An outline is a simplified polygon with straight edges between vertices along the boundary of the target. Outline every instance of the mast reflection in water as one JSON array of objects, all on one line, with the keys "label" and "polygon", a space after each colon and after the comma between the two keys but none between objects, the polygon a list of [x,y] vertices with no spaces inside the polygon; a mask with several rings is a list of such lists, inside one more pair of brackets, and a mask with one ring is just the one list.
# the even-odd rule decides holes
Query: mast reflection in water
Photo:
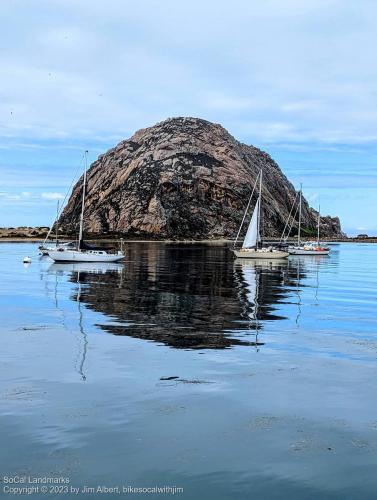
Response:
[{"label": "mast reflection in water", "polygon": [[275,314],[276,305],[284,301],[303,276],[303,266],[299,271],[294,264],[288,266],[287,261],[257,261],[249,260],[235,261],[224,245],[186,245],[151,243],[132,243],[127,250],[127,260],[124,264],[71,264],[51,265],[49,272],[68,272],[70,281],[79,283],[80,287],[75,293],[80,293],[80,297],[72,296],[72,300],[78,300],[89,308],[108,317],[109,321],[97,325],[109,333],[159,342],[176,348],[193,349],[227,348],[236,345],[263,345],[258,335],[263,328],[264,322],[285,319],[282,315]]}]

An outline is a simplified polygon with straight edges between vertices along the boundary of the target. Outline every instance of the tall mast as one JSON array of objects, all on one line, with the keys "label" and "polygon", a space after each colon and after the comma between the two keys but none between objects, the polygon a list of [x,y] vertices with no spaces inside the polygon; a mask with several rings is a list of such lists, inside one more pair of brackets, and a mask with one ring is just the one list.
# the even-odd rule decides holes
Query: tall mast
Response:
[{"label": "tall mast", "polygon": [[56,246],[58,242],[58,226],[59,210],[59,199],[57,202],[57,212],[55,224],[56,226],[56,235],[55,233],[56,239]]},{"label": "tall mast", "polygon": [[317,245],[319,246],[320,229],[320,203],[319,206],[318,214],[317,229]]},{"label": "tall mast", "polygon": [[298,246],[300,246],[301,238],[301,222],[302,204],[302,182],[300,185],[300,189],[299,208],[299,218],[298,233],[297,240]]},{"label": "tall mast", "polygon": [[259,245],[261,238],[261,214],[262,194],[262,168],[260,171],[259,196],[259,202],[258,221],[258,226],[257,243],[257,247],[258,249]]},{"label": "tall mast", "polygon": [[86,185],[87,165],[87,160],[88,152],[86,149],[85,153],[84,164],[84,176],[83,183],[82,204],[80,220],[79,239],[79,249],[80,249],[83,236],[83,231],[84,211],[85,203]]}]

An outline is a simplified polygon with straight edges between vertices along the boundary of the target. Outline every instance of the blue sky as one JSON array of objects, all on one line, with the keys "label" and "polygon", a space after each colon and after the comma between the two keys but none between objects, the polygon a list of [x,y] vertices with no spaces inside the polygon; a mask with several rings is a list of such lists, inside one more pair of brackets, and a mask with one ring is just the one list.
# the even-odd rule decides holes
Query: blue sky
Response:
[{"label": "blue sky", "polygon": [[84,149],[90,149],[91,160],[137,130],[172,116],[197,116],[222,124],[238,139],[261,148],[270,153],[295,185],[303,182],[306,196],[315,208],[320,202],[324,214],[340,215],[344,230],[351,234],[361,232],[377,235],[377,177],[375,168],[377,157],[377,68],[375,50],[377,43],[377,3],[373,1],[315,0],[235,0],[231,2],[223,0],[137,0],[64,0],[57,2],[34,0],[2,0],[0,7],[2,26],[0,56],[0,226],[31,225],[48,225],[53,217],[57,200],[63,196],[77,170]]}]

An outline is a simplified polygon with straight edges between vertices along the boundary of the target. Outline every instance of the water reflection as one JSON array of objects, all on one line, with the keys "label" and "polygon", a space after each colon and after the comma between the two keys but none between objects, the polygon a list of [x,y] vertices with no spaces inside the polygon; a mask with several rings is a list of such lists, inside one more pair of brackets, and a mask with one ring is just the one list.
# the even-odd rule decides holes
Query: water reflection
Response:
[{"label": "water reflection", "polygon": [[[83,381],[87,379],[85,367],[88,345],[88,336],[84,324],[84,311],[82,305],[82,287],[86,285],[88,275],[101,275],[112,272],[122,273],[123,265],[116,263],[68,263],[64,264],[52,263],[47,270],[47,274],[55,276],[54,297],[54,303],[61,316],[61,321],[66,331],[76,334],[77,346],[77,353],[75,363],[75,369]],[[75,280],[76,286],[76,293],[70,298],[77,303],[77,325],[71,326],[67,320],[66,313],[59,303],[59,277],[65,277],[67,274],[71,281]]]},{"label": "water reflection", "polygon": [[78,357],[76,362],[77,370],[81,377],[84,382],[86,379],[84,368],[86,359],[88,343],[88,338],[87,334],[84,329],[83,318],[83,312],[81,306],[81,293],[80,270],[77,273],[77,278],[78,290],[76,299],[78,307],[79,321],[79,331],[81,335],[80,349],[79,350]]},{"label": "water reflection", "polygon": [[113,334],[160,342],[175,348],[195,349],[226,348],[236,345],[263,346],[258,336],[267,321],[280,320],[286,318],[276,312],[277,306],[286,300],[293,288],[301,286],[299,281],[305,277],[304,266],[286,261],[272,261],[234,260],[224,246],[195,245],[191,246],[137,243],[130,245],[127,253],[128,259],[125,264],[94,264],[86,263],[64,264],[51,264],[48,273],[68,275],[70,281],[78,284],[71,299],[84,304],[89,308],[106,316],[109,320],[99,325],[103,330]]},{"label": "water reflection", "polygon": [[303,270],[310,268],[310,271],[315,277],[314,285],[311,286],[314,288],[314,300],[316,305],[319,306],[319,286],[320,288],[319,274],[320,266],[327,263],[325,262],[329,259],[328,255],[310,255],[306,256],[290,256],[289,261],[289,265],[292,270],[296,269],[296,285],[295,292],[297,299],[297,312],[295,320],[296,325],[298,328],[302,312],[302,289],[306,286],[302,282],[302,278],[306,277],[307,272]]},{"label": "water reflection", "polygon": [[288,262],[287,260],[268,260],[236,259],[234,265],[235,282],[237,283],[237,293],[241,308],[240,314],[241,318],[241,322],[246,330],[255,330],[255,340],[253,344],[258,348],[265,343],[259,340],[259,335],[260,331],[263,327],[263,320],[270,319],[284,319],[280,316],[273,315],[274,303],[277,298],[279,286],[283,285],[286,278]]},{"label": "water reflection", "polygon": [[72,262],[68,262],[66,263],[54,263],[50,265],[47,271],[49,274],[64,275],[70,273],[75,273],[77,274],[82,273],[99,274],[103,274],[116,271],[120,274],[123,268],[123,264],[115,263],[97,262],[99,263],[81,262],[74,263]]}]

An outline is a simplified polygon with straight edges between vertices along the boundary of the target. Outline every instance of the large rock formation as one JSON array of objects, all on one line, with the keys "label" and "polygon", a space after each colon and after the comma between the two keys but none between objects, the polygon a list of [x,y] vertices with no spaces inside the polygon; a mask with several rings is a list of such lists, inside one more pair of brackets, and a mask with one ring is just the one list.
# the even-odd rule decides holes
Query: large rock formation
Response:
[{"label": "large rock formation", "polygon": [[[236,234],[257,175],[263,168],[263,228],[265,236],[277,236],[281,234],[296,194],[293,186],[268,154],[252,146],[248,146],[237,141],[220,125],[196,118],[172,118],[146,129],[139,130],[129,139],[121,142],[115,147],[99,157],[91,166],[88,172],[87,193],[85,215],[85,231],[94,234],[119,234],[142,237],[190,239],[232,237]],[[59,222],[64,229],[72,232],[77,230],[82,192],[80,180],[76,185]],[[323,217],[321,230],[323,236],[338,236],[341,232],[339,218]],[[303,227],[315,229],[317,213],[304,200],[302,215]]]}]

